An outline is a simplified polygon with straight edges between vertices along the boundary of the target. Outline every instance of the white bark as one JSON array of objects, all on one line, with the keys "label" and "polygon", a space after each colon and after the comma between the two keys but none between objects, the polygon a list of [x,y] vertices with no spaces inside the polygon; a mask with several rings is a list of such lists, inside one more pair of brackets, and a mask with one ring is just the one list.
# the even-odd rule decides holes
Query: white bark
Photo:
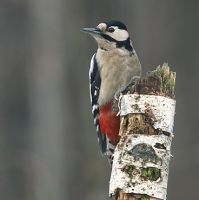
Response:
[{"label": "white bark", "polygon": [[152,120],[154,121],[154,125],[153,125],[155,129],[161,129],[164,131],[172,133],[173,131],[174,118],[175,110],[175,105],[176,101],[170,98],[168,98],[163,96],[147,95],[130,94],[126,95],[122,95],[120,101],[120,116],[123,116],[132,113],[146,113],[147,110],[151,110],[154,116],[153,116]]},{"label": "white bark", "polygon": [[[145,194],[155,198],[166,199],[169,167],[169,162],[171,154],[170,152],[175,110],[175,100],[161,96],[129,94],[121,96],[120,103],[120,115],[123,116],[132,113],[150,113],[150,116],[154,122],[153,127],[170,133],[170,137],[163,134],[157,135],[145,135],[135,134],[127,135],[124,140],[120,141],[115,150],[110,183],[109,194],[114,195],[119,188],[125,193]],[[150,168],[160,173],[152,176],[153,178],[145,176],[143,170],[149,169]]]}]

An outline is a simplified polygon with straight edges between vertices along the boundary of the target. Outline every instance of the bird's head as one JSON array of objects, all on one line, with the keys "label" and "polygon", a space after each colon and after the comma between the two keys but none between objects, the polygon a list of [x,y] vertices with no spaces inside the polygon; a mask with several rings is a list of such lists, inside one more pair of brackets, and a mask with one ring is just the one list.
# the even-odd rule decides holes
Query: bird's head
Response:
[{"label": "bird's head", "polygon": [[95,28],[83,28],[82,31],[87,33],[91,35],[97,42],[99,47],[100,48],[104,50],[111,50],[117,48],[122,48],[124,49],[132,52],[133,50],[133,48],[132,43],[130,39],[129,34],[126,27],[123,23],[119,21],[112,20],[110,21],[101,23]]}]

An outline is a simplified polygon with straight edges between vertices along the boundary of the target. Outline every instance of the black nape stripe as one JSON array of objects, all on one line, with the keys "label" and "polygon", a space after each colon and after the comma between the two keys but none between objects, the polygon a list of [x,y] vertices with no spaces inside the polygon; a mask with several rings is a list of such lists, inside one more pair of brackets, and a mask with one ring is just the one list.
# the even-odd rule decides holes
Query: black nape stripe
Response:
[{"label": "black nape stripe", "polygon": [[126,39],[128,40],[122,41],[118,41],[116,42],[116,46],[120,48],[123,47],[129,51],[133,51],[133,48],[131,44],[130,38]]},{"label": "black nape stripe", "polygon": [[131,44],[130,38],[129,38],[126,40],[122,41],[118,41],[108,35],[104,34],[102,34],[102,37],[107,40],[111,42],[115,42],[116,43],[116,47],[119,48],[123,47],[129,51],[131,51],[132,53],[133,49],[133,48]]}]

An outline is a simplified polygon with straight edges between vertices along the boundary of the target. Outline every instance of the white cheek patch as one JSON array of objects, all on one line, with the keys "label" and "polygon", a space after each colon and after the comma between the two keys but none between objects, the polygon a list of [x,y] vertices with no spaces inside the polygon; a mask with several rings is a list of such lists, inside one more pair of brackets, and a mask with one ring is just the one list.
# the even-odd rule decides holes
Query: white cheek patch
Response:
[{"label": "white cheek patch", "polygon": [[115,40],[119,41],[123,41],[128,39],[129,35],[127,31],[125,30],[117,29],[113,32],[112,36]]},{"label": "white cheek patch", "polygon": [[116,30],[112,33],[107,32],[106,34],[110,36],[116,40],[119,41],[123,41],[128,39],[129,35],[127,31],[126,30],[116,29],[114,29]]}]

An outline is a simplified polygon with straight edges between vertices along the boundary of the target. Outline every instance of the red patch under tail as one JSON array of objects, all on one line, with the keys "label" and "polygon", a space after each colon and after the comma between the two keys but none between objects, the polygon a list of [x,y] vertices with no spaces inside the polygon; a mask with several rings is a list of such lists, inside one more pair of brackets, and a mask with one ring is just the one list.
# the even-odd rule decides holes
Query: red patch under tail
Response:
[{"label": "red patch under tail", "polygon": [[118,114],[115,112],[113,112],[112,107],[112,103],[109,103],[105,105],[100,107],[99,112],[99,116],[100,132],[106,135],[114,146],[115,145],[118,143],[119,139],[119,135],[120,121],[120,117],[116,115]]}]

